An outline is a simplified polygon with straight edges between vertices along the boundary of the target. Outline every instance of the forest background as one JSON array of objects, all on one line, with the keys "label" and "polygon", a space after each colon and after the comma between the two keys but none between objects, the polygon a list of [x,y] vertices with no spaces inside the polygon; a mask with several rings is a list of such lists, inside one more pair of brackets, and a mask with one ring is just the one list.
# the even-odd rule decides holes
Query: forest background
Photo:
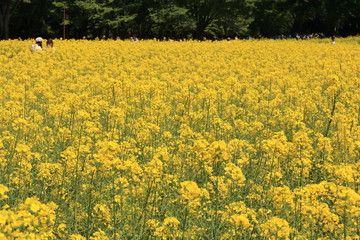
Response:
[{"label": "forest background", "polygon": [[327,36],[335,35],[346,36],[360,34],[360,0],[354,0],[100,0],[0,0],[0,39],[19,38],[33,38],[39,36],[47,38],[85,38],[89,39],[102,38],[127,38],[134,35],[139,38],[178,39],[188,38],[199,39],[210,39],[232,37],[261,36],[270,37],[282,34],[288,35],[316,33],[323,33]]}]

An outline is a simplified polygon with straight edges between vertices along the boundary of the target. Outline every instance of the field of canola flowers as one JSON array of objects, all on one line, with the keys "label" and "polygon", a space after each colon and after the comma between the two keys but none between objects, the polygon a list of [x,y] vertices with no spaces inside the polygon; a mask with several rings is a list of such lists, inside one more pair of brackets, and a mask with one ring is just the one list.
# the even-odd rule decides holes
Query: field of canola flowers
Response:
[{"label": "field of canola flowers", "polygon": [[55,50],[30,51],[31,41],[0,41],[0,239],[102,239],[360,239],[360,45],[356,39],[331,44],[327,41],[285,41],[181,42],[142,41],[137,43],[118,41],[55,40]]}]

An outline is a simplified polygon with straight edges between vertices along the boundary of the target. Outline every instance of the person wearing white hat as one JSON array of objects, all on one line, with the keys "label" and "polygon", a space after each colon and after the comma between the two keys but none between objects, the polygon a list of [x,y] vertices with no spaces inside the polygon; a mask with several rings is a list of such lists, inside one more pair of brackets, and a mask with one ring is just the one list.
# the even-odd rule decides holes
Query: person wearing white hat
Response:
[{"label": "person wearing white hat", "polygon": [[43,39],[41,37],[37,37],[35,40],[35,44],[33,46],[32,44],[32,49],[35,50],[42,50],[42,43]]}]

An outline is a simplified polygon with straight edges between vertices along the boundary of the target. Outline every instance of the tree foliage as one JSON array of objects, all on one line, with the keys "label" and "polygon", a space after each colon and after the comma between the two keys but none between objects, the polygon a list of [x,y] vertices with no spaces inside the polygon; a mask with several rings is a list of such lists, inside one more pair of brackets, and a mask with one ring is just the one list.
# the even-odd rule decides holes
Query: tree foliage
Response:
[{"label": "tree foliage", "polygon": [[[304,34],[314,32],[323,32],[328,35],[336,34],[353,35],[360,33],[360,0],[212,0],[52,0],[0,0],[0,38],[3,39],[20,37],[25,38],[34,37],[40,35],[46,37],[62,37],[65,23],[67,38],[114,38],[118,36],[124,38],[134,35],[143,38],[195,38],[199,39],[208,38],[219,38],[252,35],[258,35],[271,36],[281,34]],[[64,11],[66,15],[66,21],[64,22]]]}]

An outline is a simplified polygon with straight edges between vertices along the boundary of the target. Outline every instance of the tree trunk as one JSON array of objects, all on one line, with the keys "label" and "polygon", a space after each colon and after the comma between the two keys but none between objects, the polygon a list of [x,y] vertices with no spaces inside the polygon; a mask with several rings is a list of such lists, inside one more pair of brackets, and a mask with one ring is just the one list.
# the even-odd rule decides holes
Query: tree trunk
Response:
[{"label": "tree trunk", "polygon": [[4,21],[4,38],[5,40],[9,39],[9,27],[10,19],[11,15],[9,14],[10,15],[6,15]]},{"label": "tree trunk", "polygon": [[9,35],[9,26],[8,28],[9,20],[9,14],[7,12],[3,11],[4,12],[0,12],[0,39],[8,39]]},{"label": "tree trunk", "polygon": [[0,8],[0,39],[5,39],[6,41],[9,37],[9,25],[11,14],[8,6],[4,5],[4,7],[3,5],[1,10]]},{"label": "tree trunk", "polygon": [[0,40],[1,38],[5,39],[9,39],[9,29],[10,19],[12,15],[14,10],[20,1],[21,0],[16,0],[12,1],[2,1],[2,5],[0,9]]},{"label": "tree trunk", "polygon": [[4,34],[4,24],[3,21],[4,23],[3,16],[0,12],[0,39],[2,39]]},{"label": "tree trunk", "polygon": [[9,37],[9,27],[10,17],[10,13],[9,15],[5,15],[1,14],[0,17],[0,39],[5,39],[6,41]]},{"label": "tree trunk", "polygon": [[205,18],[207,17],[201,17],[197,22],[196,31],[196,35],[195,37],[200,40],[202,40],[203,39],[205,34],[205,30],[211,22],[210,18],[208,19]]}]

